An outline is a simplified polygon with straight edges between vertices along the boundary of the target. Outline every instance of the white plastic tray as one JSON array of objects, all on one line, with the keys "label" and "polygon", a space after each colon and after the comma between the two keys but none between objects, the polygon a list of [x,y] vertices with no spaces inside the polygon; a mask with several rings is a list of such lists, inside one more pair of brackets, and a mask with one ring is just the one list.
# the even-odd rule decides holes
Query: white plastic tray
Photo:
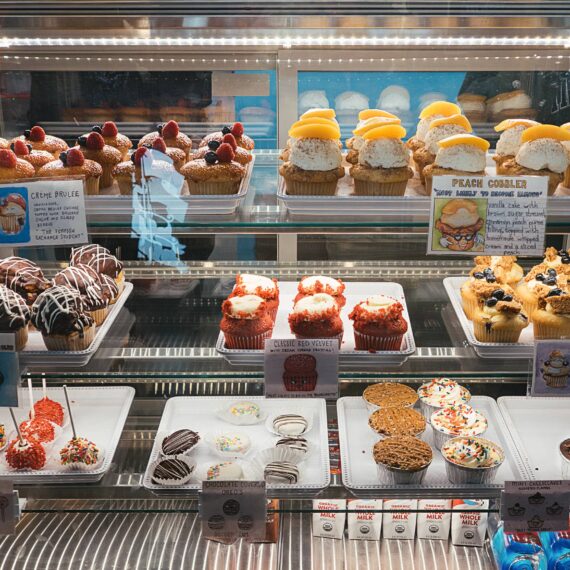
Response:
[{"label": "white plastic tray", "polygon": [[570,407],[566,398],[540,397],[523,397],[507,396],[498,398],[499,408],[501,412],[521,457],[528,467],[531,478],[538,480],[552,480],[561,479],[561,463],[559,451],[559,444],[570,436]]},{"label": "white plastic tray", "polygon": [[[373,446],[380,439],[368,426],[369,413],[362,397],[342,397],[337,402],[340,449],[343,484],[349,489],[360,492],[375,491],[390,487],[379,482],[375,463],[372,454]],[[492,398],[485,396],[473,396],[470,403],[474,408],[482,412],[487,419],[489,426],[483,437],[497,443],[505,452],[506,458],[499,470],[493,484],[487,487],[480,485],[465,485],[468,489],[491,488],[500,488],[506,480],[529,480],[529,475],[514,443],[510,436],[496,403]],[[433,460],[427,471],[424,481],[421,486],[400,485],[395,488],[410,489],[458,489],[462,486],[451,484],[446,475],[445,462],[440,452],[434,448],[431,427],[428,425],[422,438],[433,447]]]},{"label": "white plastic tray", "polygon": [[123,291],[120,296],[114,304],[110,306],[109,314],[101,326],[97,327],[94,339],[90,346],[86,349],[82,351],[51,351],[46,348],[41,333],[36,330],[29,332],[29,337],[27,345],[19,354],[20,365],[31,366],[52,366],[56,363],[58,367],[70,367],[85,366],[90,360],[101,344],[111,327],[133,289],[132,283],[126,282]]},{"label": "white plastic tray", "polygon": [[534,339],[533,327],[532,322],[523,330],[518,343],[485,343],[477,340],[474,335],[472,322],[466,316],[463,309],[460,290],[467,277],[450,277],[443,280],[444,286],[461,325],[464,333],[469,343],[481,358],[500,358],[507,359],[532,358],[534,351]]},{"label": "white plastic tray", "polygon": [[197,463],[197,472],[201,466],[229,461],[218,456],[204,440],[206,435],[221,431],[238,431],[248,435],[252,444],[252,448],[244,459],[236,460],[245,467],[244,472],[248,476],[247,465],[259,451],[273,447],[279,437],[269,431],[265,426],[265,421],[254,425],[238,426],[225,422],[217,417],[216,412],[237,401],[251,401],[257,403],[268,416],[280,414],[293,413],[300,414],[312,422],[312,429],[304,436],[311,447],[307,457],[300,465],[300,481],[295,484],[267,484],[267,490],[289,492],[317,492],[327,487],[330,483],[330,469],[326,404],[325,399],[267,399],[254,395],[253,397],[175,397],[168,400],[165,407],[144,477],[144,487],[155,490],[165,490],[182,489],[196,491],[201,490],[201,482],[195,474],[189,482],[183,486],[169,487],[158,485],[152,482],[151,464],[160,457],[160,446],[163,438],[178,429],[186,428],[198,432],[202,439],[196,448],[190,454],[190,458]]},{"label": "white plastic tray", "polygon": [[[344,329],[344,335],[339,357],[339,366],[354,366],[375,368],[379,365],[402,365],[416,349],[411,323],[405,300],[403,288],[398,283],[388,282],[347,282],[344,293],[346,303],[341,312]],[[368,297],[377,294],[382,294],[398,299],[404,307],[404,317],[408,324],[408,330],[404,336],[400,351],[384,351],[372,352],[355,350],[354,336],[352,322],[348,317],[354,306]],[[294,337],[290,330],[288,316],[293,307],[293,301],[297,293],[298,282],[279,282],[280,296],[280,303],[272,338],[289,339]],[[263,366],[264,361],[264,350],[249,350],[229,349],[225,347],[224,334],[220,333],[216,347],[218,351],[230,364],[238,366],[251,365]]]},{"label": "white plastic tray", "polygon": [[[91,470],[84,472],[70,470],[58,464],[59,451],[72,436],[72,431],[69,423],[63,388],[46,388],[47,396],[63,405],[66,413],[64,428],[49,449],[51,458],[43,469],[36,471],[11,469],[5,461],[5,450],[0,453],[0,479],[12,479],[16,483],[83,483],[99,481],[110,468],[126,420],[136,391],[129,386],[109,386],[105,387],[67,387],[75,424],[78,435],[89,439],[99,446],[104,452],[102,461]],[[20,407],[13,409],[19,423],[28,418],[29,410],[27,389],[20,394]],[[5,425],[7,434],[16,434],[8,408],[0,408],[0,423]],[[34,402],[43,397],[43,389],[33,388]]]}]

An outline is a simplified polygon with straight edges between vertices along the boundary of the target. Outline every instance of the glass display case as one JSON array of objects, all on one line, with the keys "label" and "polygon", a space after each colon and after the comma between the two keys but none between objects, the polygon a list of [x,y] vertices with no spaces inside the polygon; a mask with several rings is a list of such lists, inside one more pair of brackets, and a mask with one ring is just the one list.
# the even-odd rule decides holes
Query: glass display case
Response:
[{"label": "glass display case", "polygon": [[[89,241],[107,249],[81,258],[68,247],[13,247],[12,229],[2,221],[1,259],[18,256],[39,265],[48,284],[73,289],[60,273],[68,266],[87,265],[119,282],[105,304],[106,319],[80,351],[41,344],[54,332],[33,301],[46,287],[34,282],[28,345],[20,353],[20,421],[28,411],[28,383],[36,400],[47,396],[65,405],[63,386],[69,391],[77,431],[100,446],[96,467],[64,470],[57,450],[71,433],[68,416],[48,447],[47,465],[34,471],[13,469],[5,451],[0,451],[0,480],[12,481],[24,501],[16,532],[0,541],[1,567],[194,568],[496,568],[491,537],[501,538],[500,501],[505,481],[565,478],[557,446],[569,435],[564,398],[526,398],[533,371],[533,334],[505,342],[480,338],[462,310],[462,288],[476,264],[487,286],[490,267],[502,297],[478,296],[473,310],[514,304],[528,280],[566,295],[570,220],[570,190],[565,184],[567,130],[536,132],[556,146],[534,172],[557,182],[546,203],[545,256],[473,261],[473,250],[459,256],[427,255],[431,201],[415,155],[423,118],[442,119],[448,135],[474,135],[490,143],[483,168],[488,176],[496,173],[497,141],[511,128],[570,124],[568,57],[570,9],[559,1],[351,3],[313,2],[138,2],[0,0],[0,197],[0,218],[7,207],[3,189],[15,183],[11,151],[28,164],[46,140],[36,126],[65,145],[48,149],[62,163],[55,176],[85,174],[89,156],[102,164],[97,190],[85,183],[85,208]],[[264,479],[266,446],[274,460],[278,430],[270,420],[283,413],[311,418],[307,459],[295,457],[293,484],[268,479],[273,536],[261,543],[242,540],[229,544],[204,538],[198,492],[210,466],[229,461],[217,447],[217,436],[249,433],[246,446],[228,457],[240,468],[227,477]],[[299,384],[311,393],[311,371],[302,366],[284,379],[283,399],[265,398],[264,337],[292,338],[294,303],[324,291],[326,308],[337,315],[318,331],[296,330],[298,338],[338,337],[344,328],[338,359],[338,398],[299,398]],[[495,477],[450,476],[438,432],[430,418],[433,389],[470,414],[468,436],[483,436],[501,467]],[[403,433],[420,436],[395,442],[426,476],[407,480],[375,470],[391,433],[384,423],[403,422],[380,413],[369,421],[388,389],[410,415]],[[194,470],[181,486],[158,483],[153,470],[165,451],[162,439],[181,427],[201,433],[199,447],[179,461]],[[407,153],[405,164],[365,164],[353,138],[367,142],[366,109],[384,110],[376,128],[403,127],[380,135]],[[349,153],[377,175],[399,168],[411,173],[400,194],[355,193]],[[287,176],[314,160],[329,167],[304,169],[322,174],[343,168],[338,185],[326,196],[315,176],[294,180],[315,183],[312,191],[294,192]],[[358,331],[356,306],[375,295],[364,310],[390,312],[392,345],[384,328]],[[235,403],[261,409],[257,425],[234,428],[223,419]],[[156,187],[145,173],[166,147],[169,186]],[[367,514],[373,533],[383,527],[376,540],[357,539],[356,508]],[[246,333],[219,325],[242,310],[255,315]],[[568,355],[560,348],[561,365],[548,395],[564,393]],[[327,538],[322,519],[327,512],[342,527],[338,538]],[[209,188],[201,173],[218,169],[226,191]],[[511,174],[533,175],[530,165],[513,152]],[[17,437],[6,408],[0,408],[6,442]],[[464,510],[478,520],[468,542],[459,512]],[[25,264],[10,269],[0,263],[5,284],[27,271]],[[54,179],[43,165],[27,176],[35,184]],[[254,308],[224,301],[257,292]],[[305,276],[320,276],[320,285],[297,289]],[[85,312],[88,278],[82,274],[80,302]],[[317,139],[318,147],[299,151],[298,140]],[[525,315],[532,302],[526,299],[512,311]],[[120,148],[116,131],[133,143]],[[562,325],[555,337],[565,340],[570,334]],[[482,173],[457,167],[450,174]],[[241,275],[260,276],[247,286]],[[437,145],[427,163],[437,165]],[[186,165],[201,160],[198,174]]]}]

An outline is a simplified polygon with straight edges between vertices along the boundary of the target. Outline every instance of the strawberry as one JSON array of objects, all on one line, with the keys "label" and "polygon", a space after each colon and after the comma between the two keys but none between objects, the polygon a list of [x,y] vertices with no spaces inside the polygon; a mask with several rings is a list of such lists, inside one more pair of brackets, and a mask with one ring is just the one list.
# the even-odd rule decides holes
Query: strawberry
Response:
[{"label": "strawberry", "polygon": [[39,126],[34,126],[30,131],[29,139],[35,142],[42,142],[45,140],[46,136],[45,132],[43,128]]},{"label": "strawberry", "polygon": [[102,135],[96,132],[91,132],[87,137],[86,143],[86,147],[91,150],[101,150],[105,147],[105,142]]},{"label": "strawberry", "polygon": [[231,129],[232,134],[236,137],[241,137],[244,133],[244,128],[242,123],[240,122],[235,122]]},{"label": "strawberry", "polygon": [[141,147],[136,150],[136,151],[133,156],[134,158],[134,162],[136,166],[140,166],[142,157],[146,154],[147,150],[147,148],[145,147]]},{"label": "strawberry", "polygon": [[222,141],[223,143],[227,143],[231,146],[234,151],[237,149],[237,143],[235,138],[233,134],[229,133],[223,136]]},{"label": "strawberry", "polygon": [[153,141],[152,148],[159,151],[163,153],[166,153],[166,149],[167,149],[164,139],[162,137],[158,137]]},{"label": "strawberry", "polygon": [[176,121],[172,120],[163,125],[162,132],[161,134],[163,138],[176,138],[179,133],[179,127]]},{"label": "strawberry", "polygon": [[12,151],[13,150],[16,155],[21,156],[26,156],[30,154],[30,151],[27,144],[23,141],[18,139],[14,142]]},{"label": "strawberry", "polygon": [[12,151],[7,149],[0,149],[0,166],[6,168],[15,168],[17,164],[17,158],[16,154]]},{"label": "strawberry", "polygon": [[222,143],[216,152],[218,158],[221,163],[229,163],[234,159],[235,155],[234,151],[229,143]]},{"label": "strawberry", "polygon": [[84,163],[84,155],[79,149],[73,148],[67,151],[66,160],[66,166],[70,167],[77,166],[82,166]]},{"label": "strawberry", "polygon": [[118,134],[118,130],[117,127],[114,122],[110,121],[104,123],[102,127],[101,134],[105,137],[114,137]]}]

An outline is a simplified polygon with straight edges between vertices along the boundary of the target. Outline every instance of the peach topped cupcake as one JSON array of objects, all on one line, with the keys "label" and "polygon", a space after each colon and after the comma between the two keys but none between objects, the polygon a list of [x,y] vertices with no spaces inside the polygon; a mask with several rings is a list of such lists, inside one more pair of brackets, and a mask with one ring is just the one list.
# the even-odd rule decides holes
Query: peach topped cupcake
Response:
[{"label": "peach topped cupcake", "polygon": [[354,191],[355,195],[383,196],[404,196],[408,180],[413,177],[413,172],[409,165],[409,151],[401,140],[407,133],[399,124],[382,126],[372,129],[363,134],[364,143],[360,148],[358,156],[358,163],[350,168],[350,174],[354,180]]},{"label": "peach topped cupcake", "polygon": [[292,333],[298,338],[337,338],[341,344],[343,335],[343,326],[338,305],[332,296],[325,293],[321,293],[305,297],[296,302],[288,320]]},{"label": "peach topped cupcake", "polygon": [[191,160],[203,159],[207,153],[211,151],[216,152],[219,147],[223,142],[231,145],[235,155],[234,160],[243,166],[245,166],[251,162],[253,157],[251,153],[243,148],[238,146],[235,137],[230,133],[223,135],[221,142],[217,140],[210,140],[206,145],[199,148],[191,154]]},{"label": "peach topped cupcake", "polygon": [[519,150],[522,143],[521,139],[522,133],[527,129],[540,123],[529,119],[505,119],[495,126],[494,130],[501,133],[496,145],[496,151],[493,159],[497,166],[497,174],[505,174],[502,168],[502,164],[506,161],[514,158]]},{"label": "peach topped cupcake", "polygon": [[0,182],[6,182],[33,177],[35,173],[34,167],[28,162],[17,157],[13,151],[8,149],[0,149]]},{"label": "peach topped cupcake", "polygon": [[342,144],[340,140],[340,129],[337,121],[333,118],[314,116],[306,117],[303,115],[299,120],[292,124],[289,133],[289,137],[286,144],[286,148],[282,152],[279,157],[281,161],[286,161],[290,160],[291,146],[297,139],[290,135],[291,132],[305,126],[312,125],[323,125],[333,128],[338,134],[338,138],[337,142],[339,149],[342,149]]},{"label": "peach topped cupcake", "polygon": [[16,140],[21,140],[26,143],[31,145],[34,150],[40,150],[50,152],[56,159],[59,158],[60,153],[68,149],[67,143],[63,140],[57,137],[51,135],[47,135],[42,127],[36,125],[30,129],[26,130],[23,135],[12,140],[12,142],[16,142]]},{"label": "peach topped cupcake", "polygon": [[570,163],[569,155],[561,142],[570,140],[570,132],[557,126],[551,125],[537,125],[524,130],[521,136],[521,145],[515,157],[502,163],[502,173],[511,176],[544,176],[548,178],[548,195],[552,195],[563,180],[564,174]]},{"label": "peach topped cupcake", "polygon": [[210,141],[214,140],[220,143],[223,143],[223,137],[228,134],[232,134],[235,138],[237,145],[246,150],[251,151],[254,149],[255,145],[254,141],[249,136],[245,135],[243,124],[239,122],[235,122],[231,127],[224,126],[221,131],[215,132],[208,135],[202,140],[199,146],[207,146]]},{"label": "peach topped cupcake", "polygon": [[140,139],[138,147],[148,146],[152,147],[155,140],[159,137],[163,138],[167,147],[173,147],[183,149],[188,160],[192,146],[192,141],[188,136],[181,132],[178,123],[172,120],[164,124],[158,124],[156,131],[147,134]]},{"label": "peach topped cupcake", "polygon": [[11,150],[15,153],[17,157],[30,163],[36,172],[43,166],[49,162],[55,160],[52,154],[46,151],[34,150],[31,145],[19,140],[18,140],[10,144]]},{"label": "peach topped cupcake", "polygon": [[461,114],[461,110],[459,106],[453,103],[445,101],[435,101],[424,108],[420,114],[415,136],[411,138],[407,141],[407,145],[413,152],[424,145],[425,137],[432,121],[439,118],[448,117],[452,115]]},{"label": "peach topped cupcake", "polygon": [[339,279],[335,279],[331,277],[319,275],[314,276],[304,276],[298,285],[298,293],[294,300],[295,303],[305,296],[314,295],[320,293],[325,293],[332,296],[335,300],[340,308],[344,307],[346,300],[343,294],[345,287],[344,283]]},{"label": "peach topped cupcake", "polygon": [[[131,140],[126,136],[118,132],[118,129],[115,123],[111,121],[107,121],[101,126],[97,125],[92,128],[92,131],[101,134],[103,137],[105,144],[115,148],[121,153],[121,158],[123,161],[128,159],[129,151],[133,145]],[[83,136],[87,137],[89,133]]]},{"label": "peach topped cupcake", "polygon": [[346,159],[350,164],[357,164],[358,162],[359,151],[365,143],[364,136],[367,132],[378,127],[383,126],[402,123],[398,117],[378,117],[376,116],[359,122],[358,126],[353,132],[354,136],[346,141],[346,144],[349,149]]},{"label": "peach topped cupcake", "polygon": [[85,159],[91,160],[96,162],[102,167],[102,174],[100,180],[100,188],[106,188],[111,186],[113,182],[113,177],[112,173],[115,166],[121,162],[122,153],[114,147],[106,144],[102,135],[97,132],[91,132],[86,136],[82,136],[77,139],[78,149],[82,152]]}]

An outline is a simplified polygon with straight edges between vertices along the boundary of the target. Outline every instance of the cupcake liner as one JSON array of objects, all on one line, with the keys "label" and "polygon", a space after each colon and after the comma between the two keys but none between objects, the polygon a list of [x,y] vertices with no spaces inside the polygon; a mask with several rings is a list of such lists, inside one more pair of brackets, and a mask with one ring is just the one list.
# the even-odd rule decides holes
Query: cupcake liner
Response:
[{"label": "cupcake liner", "polygon": [[432,176],[426,176],[423,181],[426,192],[426,195],[430,196],[432,192]]},{"label": "cupcake liner", "polygon": [[240,350],[264,350],[265,340],[271,338],[272,329],[258,335],[252,336],[243,336],[224,333],[225,341],[225,346],[227,349]]},{"label": "cupcake liner", "polygon": [[[312,415],[308,417],[304,414],[293,411],[284,411],[286,410],[280,412],[269,415],[266,420],[265,423],[267,430],[274,434],[282,437],[290,435],[304,436],[312,430],[313,426],[313,420]],[[300,434],[285,434],[277,432],[273,427],[273,423],[274,419],[281,415],[286,415],[288,414],[293,414],[302,416],[307,422],[307,426],[304,432]]]},{"label": "cupcake liner", "polygon": [[333,196],[336,194],[338,181],[336,180],[332,182],[304,182],[296,181],[285,178],[286,192],[289,195]]},{"label": "cupcake liner", "polygon": [[283,461],[298,465],[305,460],[307,455],[297,450],[293,450],[289,448],[279,447],[263,449],[254,456],[251,462],[255,469],[260,469],[262,474],[266,464],[276,461]]},{"label": "cupcake liner", "polygon": [[381,463],[377,463],[377,471],[379,479],[383,484],[390,485],[420,485],[425,477],[428,468],[431,464],[431,460],[425,467],[417,471],[406,471],[401,469],[390,467]]},{"label": "cupcake liner", "polygon": [[131,179],[121,178],[117,178],[118,185],[120,194],[123,195],[132,195],[133,191],[133,184]]},{"label": "cupcake liner", "polygon": [[260,411],[259,416],[236,416],[229,413],[229,405],[228,407],[218,410],[215,415],[220,419],[230,424],[239,426],[252,425],[256,425],[260,423],[265,421],[267,417],[267,412],[260,407]]},{"label": "cupcake liner", "polygon": [[0,222],[2,229],[5,233],[12,234],[16,234],[20,232],[21,228],[20,223],[19,225],[18,219],[22,217],[18,215],[2,215],[0,218]]},{"label": "cupcake liner", "polygon": [[492,442],[483,438],[479,438],[485,443],[492,445],[501,451],[502,459],[500,464],[495,466],[486,468],[471,468],[458,465],[448,460],[446,456],[442,454],[445,461],[447,476],[451,483],[460,485],[465,484],[474,484],[487,485],[492,483],[496,476],[499,469],[504,461],[505,457],[504,451]]},{"label": "cupcake liner", "polygon": [[47,349],[54,351],[79,351],[86,350],[93,341],[96,327],[94,325],[84,329],[82,338],[78,332],[76,332],[69,335],[47,335],[42,332],[42,336]]},{"label": "cupcake liner", "polygon": [[102,165],[102,174],[99,183],[99,187],[102,189],[112,186],[113,182],[113,177],[112,172],[115,165],[108,166]]},{"label": "cupcake liner", "polygon": [[465,315],[470,320],[472,320],[478,309],[478,303],[476,299],[470,299],[461,293],[462,303]]},{"label": "cupcake liner", "polygon": [[534,339],[560,339],[565,338],[570,336],[570,321],[569,319],[568,330],[566,330],[562,327],[546,325],[535,320],[533,321],[534,329]]},{"label": "cupcake liner", "polygon": [[187,178],[187,180],[190,195],[234,195],[238,193],[241,184],[241,180],[235,181],[202,181],[197,183]]},{"label": "cupcake liner", "polygon": [[84,184],[85,194],[88,195],[99,195],[99,177],[87,177]]},{"label": "cupcake liner", "polygon": [[287,392],[303,392],[315,390],[318,379],[318,374],[314,372],[311,374],[306,375],[302,373],[294,374],[289,372],[287,377],[283,376],[283,380],[284,386]]},{"label": "cupcake liner", "polygon": [[556,376],[548,374],[543,374],[543,378],[547,386],[551,388],[565,388],[568,383],[568,375],[560,375]]},{"label": "cupcake liner", "polygon": [[187,464],[191,470],[187,476],[181,479],[154,479],[152,475],[157,466],[164,458],[152,462],[149,472],[151,473],[151,481],[156,484],[166,487],[178,487],[188,483],[194,474],[196,469],[196,463],[188,457],[184,455],[177,455],[175,456],[169,456],[169,458],[180,460]]},{"label": "cupcake liner", "polygon": [[523,306],[524,311],[527,315],[530,321],[531,319],[532,321],[532,317],[535,311],[538,310],[538,299],[530,300],[526,299],[521,299],[521,302]]},{"label": "cupcake liner", "polygon": [[28,326],[24,326],[14,332],[15,336],[15,351],[21,351],[26,346],[28,339]]},{"label": "cupcake liner", "polygon": [[203,438],[211,451],[218,456],[224,459],[229,460],[239,459],[244,457],[250,453],[253,447],[250,439],[250,446],[241,451],[225,451],[218,448],[215,443],[216,438],[223,435],[231,435],[248,436],[243,432],[237,431],[233,432],[228,430],[221,430],[205,435]]},{"label": "cupcake liner", "polygon": [[407,180],[396,182],[373,182],[362,180],[354,179],[354,195],[361,196],[403,196],[405,193],[407,185]]},{"label": "cupcake liner", "polygon": [[[266,449],[255,456],[248,466],[249,468],[249,473],[252,478],[256,480],[265,480],[265,473],[264,473],[266,465],[273,461],[289,461],[298,467],[299,473],[297,481],[294,483],[289,483],[285,482],[276,484],[283,485],[296,485],[302,482],[302,471],[299,467],[299,464],[289,460],[294,457],[290,454],[274,453],[269,453],[271,452],[280,451],[273,449]],[[289,459],[283,459],[283,457],[289,457]]]},{"label": "cupcake liner", "polygon": [[562,183],[565,188],[570,188],[570,167],[568,167],[565,171],[564,176],[563,183]]},{"label": "cupcake liner", "polygon": [[[432,429],[433,439],[433,445],[440,451],[445,443],[449,440],[459,436],[457,435],[448,434],[439,430],[430,423]],[[487,431],[487,427],[479,433],[470,435],[469,437],[480,437]]]},{"label": "cupcake liner", "polygon": [[404,334],[392,335],[383,337],[364,334],[354,330],[355,344],[355,349],[365,351],[399,351],[401,347]]},{"label": "cupcake liner", "polygon": [[105,320],[107,316],[109,311],[108,307],[107,307],[93,311],[87,311],[87,314],[91,316],[94,320],[96,326],[101,326]]},{"label": "cupcake liner", "polygon": [[60,462],[59,454],[59,450],[57,454],[57,461],[60,466],[63,470],[75,472],[89,472],[94,470],[98,468],[101,464],[105,456],[105,450],[99,445],[95,442],[99,450],[98,459],[96,463],[89,465],[82,463],[75,463],[63,466]]},{"label": "cupcake liner", "polygon": [[481,342],[492,343],[517,343],[520,337],[522,330],[521,328],[513,329],[492,329],[488,331],[484,323],[473,321],[473,325],[474,335],[477,340]]},{"label": "cupcake liner", "polygon": [[344,335],[344,331],[336,335],[329,337],[311,337],[295,334],[295,338],[303,340],[307,339],[320,338],[334,338],[338,339],[339,343],[339,347],[341,346],[343,337]]}]

